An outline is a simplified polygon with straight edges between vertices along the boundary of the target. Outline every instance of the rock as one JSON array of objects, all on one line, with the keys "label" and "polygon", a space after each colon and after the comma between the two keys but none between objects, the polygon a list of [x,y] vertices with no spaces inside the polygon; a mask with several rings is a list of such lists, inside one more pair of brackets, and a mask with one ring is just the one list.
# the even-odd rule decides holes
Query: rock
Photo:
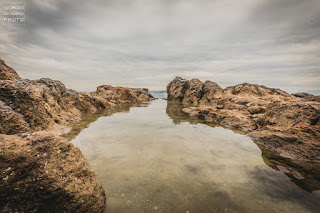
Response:
[{"label": "rock", "polygon": [[0,80],[16,80],[20,79],[19,75],[10,67],[7,65],[6,64],[3,60],[0,59]]},{"label": "rock", "polygon": [[201,99],[200,102],[201,105],[207,105],[211,104],[211,101],[216,99],[222,97],[223,93],[223,89],[217,84],[214,82],[210,81],[206,81],[203,86],[203,94]]},{"label": "rock", "polygon": [[304,98],[308,101],[313,101],[320,102],[320,96],[312,96],[314,97],[310,97]]},{"label": "rock", "polygon": [[[176,78],[168,84],[167,90],[172,100],[182,100],[183,105],[189,102],[197,103],[198,107],[193,107],[185,108],[182,110],[190,116],[205,120],[208,122],[220,124],[228,128],[237,129],[248,133],[256,143],[260,143],[272,150],[280,155],[286,154],[287,157],[292,159],[319,160],[320,152],[320,106],[319,102],[304,98],[299,98],[289,94],[279,89],[274,89],[259,85],[245,83],[223,89],[215,83],[208,81],[204,83],[202,88],[199,80],[194,80],[190,81],[188,86],[186,92],[173,93],[172,91],[182,91],[182,87],[180,82],[188,82],[186,79]],[[259,134],[262,132],[268,132],[268,139],[265,140],[265,135]],[[283,140],[278,140],[278,135],[279,131],[282,135]],[[293,137],[295,142],[293,146],[285,141],[293,141]],[[180,94],[178,96],[172,94]]]},{"label": "rock", "polygon": [[203,84],[200,80],[196,79],[193,79],[189,81],[188,87],[184,95],[184,97],[182,101],[183,103],[190,104],[198,105],[199,104],[199,100],[202,98],[203,92]]},{"label": "rock", "polygon": [[49,130],[56,135],[65,134],[68,129],[67,125],[75,121],[79,121],[87,113],[92,113],[98,110],[113,108],[123,103],[145,101],[154,99],[147,89],[141,89],[114,87],[107,85],[99,86],[96,91],[89,93],[79,92],[66,88],[64,84],[59,81],[46,78],[35,80],[21,79],[13,69],[9,67],[0,59],[0,181],[0,212],[105,212],[105,194],[99,181],[78,148],[74,147],[71,143],[59,137],[52,135]]},{"label": "rock", "polygon": [[[60,125],[66,125],[73,121],[79,120],[81,116],[81,111],[75,106],[78,101],[77,95],[65,88],[65,86],[59,81],[54,81],[50,79],[30,80],[24,79],[20,79],[15,81],[0,81],[0,99],[15,112],[22,116],[23,122],[28,123],[30,128],[35,131],[48,129],[52,129]],[[22,133],[24,130],[20,128],[16,129],[17,128],[7,129],[8,130],[0,132],[0,133],[11,134]],[[6,121],[2,117],[1,122]]]},{"label": "rock", "polygon": [[104,86],[99,86],[95,92],[90,93],[93,97],[97,98],[97,97],[105,99],[105,100],[115,104],[129,102],[146,101],[153,100],[154,98],[149,92],[148,94],[148,89],[141,89],[129,88],[117,87],[113,87],[109,85],[102,85]]},{"label": "rock", "polygon": [[182,101],[184,98],[185,93],[189,87],[189,81],[184,79],[180,77],[175,77],[175,79],[168,84],[167,88],[167,92],[168,96],[167,99],[170,100],[177,100]]},{"label": "rock", "polygon": [[[167,90],[172,100],[179,101],[187,99],[181,103],[185,105],[183,109],[167,110],[168,115],[177,123],[184,117],[175,110],[180,110],[190,116],[191,118],[204,120],[208,123],[222,125],[227,128],[239,130],[246,132],[249,137],[251,137],[261,150],[263,158],[270,167],[281,171],[300,187],[308,191],[319,190],[320,186],[319,176],[320,172],[319,168],[320,156],[320,96],[313,96],[308,94],[302,93],[291,95],[279,89],[275,89],[255,84],[250,84],[246,83],[228,87],[223,89],[214,82],[206,81],[203,85],[202,90],[194,86],[197,95],[192,95],[187,92],[182,92],[182,82],[188,82],[187,80],[179,78],[174,80],[168,84]],[[191,101],[197,105],[196,107],[187,107]],[[195,120],[187,120],[191,123],[195,123]],[[172,113],[179,115],[176,119]],[[197,99],[199,101],[191,100],[190,97]]]},{"label": "rock", "polygon": [[316,96],[308,93],[302,92],[303,93],[299,93],[291,94],[296,97],[303,98],[305,102],[306,101],[313,101],[320,102],[320,96]]},{"label": "rock", "polygon": [[30,125],[26,122],[24,118],[21,114],[14,111],[11,107],[6,105],[4,102],[0,101],[0,124],[1,122],[0,128],[0,132],[10,134],[14,134],[18,132],[26,132],[30,130]]},{"label": "rock", "polygon": [[105,193],[99,181],[78,148],[74,147],[71,143],[64,139],[44,132],[40,132],[28,136],[24,138],[16,135],[0,135],[0,171],[1,169],[0,178],[0,211],[3,212],[99,212],[104,212],[105,206]]},{"label": "rock", "polygon": [[314,97],[314,95],[308,93],[302,92],[300,93],[291,94],[293,95],[293,96],[301,98],[305,98]]},{"label": "rock", "polygon": [[[6,80],[0,81],[0,99],[3,104],[0,104],[0,124],[7,127],[0,128],[0,133],[7,134],[13,134],[20,133],[31,130],[36,131],[58,129],[75,121],[79,121],[83,113],[93,112],[102,109],[113,107],[118,104],[130,102],[147,101],[154,99],[147,89],[138,89],[118,87],[114,87],[107,85],[99,86],[96,91],[89,93],[79,93],[73,90],[66,88],[64,84],[59,81],[46,78],[42,78],[38,80],[19,79],[17,80]],[[11,124],[6,124],[9,120]]]},{"label": "rock", "polygon": [[243,84],[239,84],[235,86],[231,86],[224,89],[224,92],[225,96],[229,96],[230,97],[234,96],[247,98],[250,99],[256,99],[269,100],[278,101],[283,100],[287,100],[293,97],[287,93],[286,92],[279,89],[269,88],[261,85],[244,83]]}]

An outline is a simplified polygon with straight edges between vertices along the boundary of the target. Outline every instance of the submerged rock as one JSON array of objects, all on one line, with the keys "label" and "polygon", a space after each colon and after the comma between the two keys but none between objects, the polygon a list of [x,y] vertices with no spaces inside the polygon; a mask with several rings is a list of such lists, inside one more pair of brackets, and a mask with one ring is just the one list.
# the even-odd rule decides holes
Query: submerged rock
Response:
[{"label": "submerged rock", "polygon": [[64,139],[44,132],[41,132],[30,135],[19,136],[15,135],[0,135],[0,168],[1,172],[0,177],[0,212],[103,212],[105,208],[105,193],[99,181],[78,148],[74,147],[71,143]]}]

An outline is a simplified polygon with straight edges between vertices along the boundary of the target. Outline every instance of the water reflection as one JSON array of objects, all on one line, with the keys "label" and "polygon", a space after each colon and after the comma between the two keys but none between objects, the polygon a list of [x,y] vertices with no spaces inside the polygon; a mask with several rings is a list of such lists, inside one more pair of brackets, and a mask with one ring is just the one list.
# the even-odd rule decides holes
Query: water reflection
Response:
[{"label": "water reflection", "polygon": [[[262,153],[261,155],[266,165],[270,166],[273,169],[280,171],[286,175],[296,184],[303,189],[310,192],[320,190],[320,162],[307,161],[303,160],[301,161],[288,159],[275,154],[274,152],[270,152],[267,148],[262,145],[258,145]],[[187,122],[191,124],[203,123],[213,127],[220,126],[217,124],[209,124],[202,120],[188,116],[186,113],[183,113],[182,109],[190,106],[184,105],[180,102],[172,102],[168,101],[166,111],[167,114],[172,120],[175,124],[180,124],[184,122]],[[236,130],[234,132],[243,134],[244,133]]]},{"label": "water reflection", "polygon": [[268,150],[267,148],[262,145],[258,145],[262,152],[262,157],[265,163],[272,168],[285,174],[296,184],[301,188],[305,190],[310,192],[320,190],[320,163],[315,161],[297,160],[293,160],[276,155]]},{"label": "water reflection", "polygon": [[107,198],[107,212],[233,212],[316,212],[320,210],[320,195],[314,192],[310,193],[301,189],[282,173],[273,169],[266,165],[261,157],[261,151],[247,136],[234,133],[221,127],[212,128],[198,120],[190,118],[181,112],[181,105],[157,99],[144,108],[138,107],[130,108],[130,113],[118,113],[97,120],[81,132],[72,142],[80,148],[101,181],[106,192]]},{"label": "water reflection", "polygon": [[101,117],[110,116],[115,113],[125,112],[126,113],[130,112],[130,108],[133,107],[147,107],[150,102],[137,102],[135,103],[125,103],[117,105],[116,107],[99,110],[93,113],[83,114],[80,122],[76,122],[72,124],[71,125],[72,130],[68,133],[63,135],[62,136],[70,141],[74,139],[83,129],[88,128],[91,123],[93,123]]}]

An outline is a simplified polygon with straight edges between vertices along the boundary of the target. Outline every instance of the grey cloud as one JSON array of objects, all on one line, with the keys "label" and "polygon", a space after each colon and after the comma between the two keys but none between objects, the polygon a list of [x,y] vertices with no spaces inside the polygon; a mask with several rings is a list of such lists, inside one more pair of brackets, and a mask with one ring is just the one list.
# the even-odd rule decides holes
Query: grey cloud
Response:
[{"label": "grey cloud", "polygon": [[295,0],[246,0],[239,2],[224,0],[211,1],[207,0],[172,1],[122,0],[101,0],[89,1],[62,0],[54,1],[26,0],[26,19],[27,23],[25,27],[9,27],[0,29],[0,56],[16,69],[24,77],[30,78],[49,77],[62,80],[67,86],[81,90],[93,90],[98,84],[107,84],[137,87],[147,87],[158,90],[163,89],[174,76],[179,75],[189,78],[197,77],[202,80],[211,79],[224,86],[245,82],[258,83],[281,88],[291,92],[299,91],[320,90],[320,1],[312,0],[301,1]]}]

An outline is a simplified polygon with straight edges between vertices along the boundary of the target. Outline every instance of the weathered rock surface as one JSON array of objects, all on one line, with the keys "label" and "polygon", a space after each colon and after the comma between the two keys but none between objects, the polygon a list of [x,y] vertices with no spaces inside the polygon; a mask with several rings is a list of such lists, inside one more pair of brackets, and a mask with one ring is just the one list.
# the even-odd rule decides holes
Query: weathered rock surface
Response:
[{"label": "weathered rock surface", "polygon": [[[65,133],[61,130],[74,121],[80,121],[84,114],[95,112],[99,110],[111,108],[123,103],[153,100],[147,89],[139,89],[107,86],[99,86],[96,91],[89,93],[79,92],[66,88],[64,84],[59,81],[46,78],[35,80],[21,79],[15,71],[9,67],[0,58],[0,135],[0,156],[0,212],[103,212],[105,208],[105,195],[100,183],[79,150],[66,140],[55,136],[47,131],[53,131],[55,135]],[[24,135],[23,137],[16,134]]]},{"label": "weathered rock surface", "polygon": [[202,98],[203,90],[203,86],[202,82],[197,79],[193,79],[189,81],[188,87],[184,95],[184,97],[182,101],[184,103],[189,103],[197,105],[200,103],[198,101]]},{"label": "weathered rock surface", "polygon": [[0,131],[1,133],[14,134],[17,132],[26,132],[30,129],[30,125],[27,123],[22,115],[14,111],[11,107],[6,105],[3,101],[0,101],[0,122],[1,120]]},{"label": "weathered rock surface", "polygon": [[7,65],[6,65],[4,61],[0,59],[0,80],[16,80],[20,79],[19,75],[17,74],[15,70],[14,70],[10,67]]},{"label": "weathered rock surface", "polygon": [[[90,93],[78,92],[66,88],[64,84],[59,81],[46,78],[42,78],[38,80],[19,79],[19,77],[14,80],[0,80],[0,125],[1,123],[0,133],[5,134],[14,134],[29,131],[35,131],[59,128],[72,122],[80,120],[82,113],[93,112],[97,110],[115,106],[117,104],[129,102],[146,101],[154,99],[149,93],[147,89],[139,89],[118,87],[114,87],[107,85],[98,87],[96,91]],[[8,67],[4,67],[3,70],[9,70],[13,70]]]},{"label": "weathered rock surface", "polygon": [[[197,79],[197,92],[188,92],[193,90],[187,80],[179,78],[175,78],[168,86],[167,90],[170,100],[181,100],[186,107],[182,111],[193,117],[199,118],[211,123],[216,123],[232,129],[237,129],[246,132],[257,143],[280,156],[288,159],[304,161],[320,161],[320,103],[311,99],[317,96],[303,95],[299,95],[293,96],[281,90],[258,85],[245,83],[223,89],[215,83],[211,82],[202,83]],[[184,81],[184,84],[179,83]],[[176,95],[178,90],[179,95]],[[193,106],[196,102],[196,107]],[[186,87],[188,89],[181,89]]]},{"label": "weathered rock surface", "polygon": [[217,84],[215,82],[207,81],[203,84],[203,94],[200,100],[199,100],[201,105],[211,104],[211,101],[216,99],[222,97],[223,93],[223,89]]},{"label": "weathered rock surface", "polygon": [[145,101],[153,100],[155,98],[149,93],[148,89],[142,88],[143,89],[129,88],[117,87],[113,87],[109,85],[102,85],[104,86],[99,86],[96,91],[90,93],[92,100],[96,101],[101,105],[95,106],[98,108],[100,107],[105,108],[108,106],[113,106],[116,104],[132,102]]},{"label": "weathered rock surface", "polygon": [[176,77],[175,79],[168,84],[167,88],[167,92],[168,96],[167,99],[170,100],[177,100],[182,101],[184,98],[184,96],[189,86],[189,81],[180,77]]},{"label": "weathered rock surface", "polygon": [[105,208],[105,193],[99,181],[78,148],[75,147],[65,139],[43,132],[39,132],[31,135],[23,134],[23,136],[13,135],[0,135],[0,166],[1,170],[0,177],[0,212],[103,212]]}]

